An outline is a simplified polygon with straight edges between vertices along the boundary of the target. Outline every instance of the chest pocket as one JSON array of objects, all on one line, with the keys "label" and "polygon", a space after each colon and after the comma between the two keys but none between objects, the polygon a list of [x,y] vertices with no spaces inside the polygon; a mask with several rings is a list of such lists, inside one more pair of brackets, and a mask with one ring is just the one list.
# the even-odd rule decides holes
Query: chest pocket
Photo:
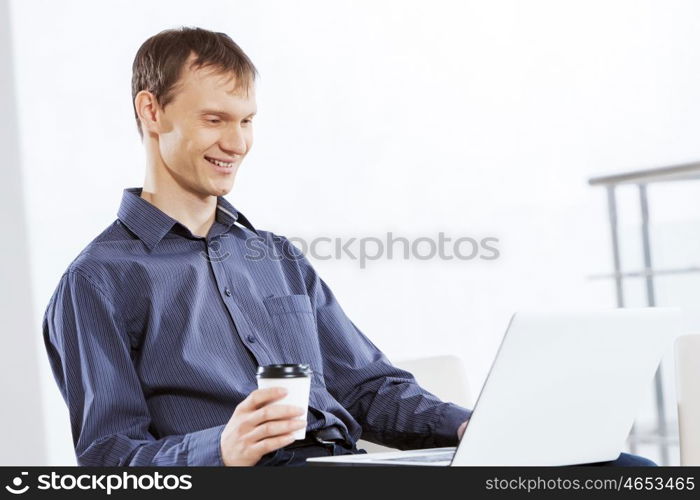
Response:
[{"label": "chest pocket", "polygon": [[271,342],[276,345],[280,363],[302,363],[309,364],[314,372],[313,379],[319,381],[323,379],[321,354],[319,344],[317,327],[310,300],[307,295],[288,295],[263,299],[264,304],[272,320],[275,334]]}]

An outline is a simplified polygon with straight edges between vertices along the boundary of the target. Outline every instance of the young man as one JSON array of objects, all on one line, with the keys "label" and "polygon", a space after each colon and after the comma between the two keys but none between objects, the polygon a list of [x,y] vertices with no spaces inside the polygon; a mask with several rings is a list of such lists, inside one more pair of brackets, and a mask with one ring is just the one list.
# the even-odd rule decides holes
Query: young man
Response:
[{"label": "young man", "polygon": [[[397,369],[346,317],[332,293],[306,260],[284,238],[257,229],[222,196],[231,191],[236,173],[253,144],[252,119],[256,112],[254,80],[257,70],[239,47],[225,34],[186,28],[161,32],[143,43],[133,63],[132,95],[137,124],[145,147],[147,168],[143,188],[125,189],[117,219],[82,251],[65,272],[48,306],[44,321],[44,338],[52,369],[69,411],[76,456],[80,465],[238,465],[303,463],[307,456],[363,452],[354,446],[359,437],[402,448],[450,446],[458,443],[458,429],[470,416],[469,410],[446,403],[419,387],[410,373]],[[277,363],[309,363],[314,372],[308,409],[268,404],[283,397],[276,389],[256,390],[256,366]],[[293,443],[292,433],[300,427],[298,415],[307,413],[307,439]]]},{"label": "young man", "polygon": [[[310,456],[359,453],[355,443],[361,437],[401,449],[455,446],[471,411],[440,400],[420,387],[410,373],[397,369],[347,318],[330,290],[305,258],[284,238],[256,228],[222,196],[231,191],[236,173],[253,144],[252,119],[256,112],[253,63],[226,34],[185,28],[161,32],[141,45],[133,65],[132,95],[137,124],[146,151],[147,169],[143,188],[125,189],[117,220],[96,237],[69,266],[47,306],[43,326],[44,339],[54,376],[68,406],[76,455],[79,465],[298,465]],[[313,371],[309,406],[305,409],[270,404],[284,395],[274,389],[256,390],[256,367],[275,363],[309,363]],[[293,442],[292,433],[300,427],[298,416],[307,413],[306,440]],[[647,460],[623,454],[614,465],[648,465]]]}]

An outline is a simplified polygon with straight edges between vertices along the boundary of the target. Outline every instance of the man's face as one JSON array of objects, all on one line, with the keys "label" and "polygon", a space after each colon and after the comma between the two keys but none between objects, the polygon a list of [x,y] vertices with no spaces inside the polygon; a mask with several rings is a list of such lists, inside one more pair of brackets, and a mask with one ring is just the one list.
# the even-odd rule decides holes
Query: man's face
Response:
[{"label": "man's face", "polygon": [[181,188],[198,196],[223,196],[232,189],[236,173],[243,159],[252,147],[253,139],[252,117],[257,112],[254,88],[242,88],[234,93],[235,80],[232,74],[222,74],[210,68],[189,69],[189,61],[173,91],[174,98],[161,112],[161,123],[158,136],[158,144],[162,165]]}]

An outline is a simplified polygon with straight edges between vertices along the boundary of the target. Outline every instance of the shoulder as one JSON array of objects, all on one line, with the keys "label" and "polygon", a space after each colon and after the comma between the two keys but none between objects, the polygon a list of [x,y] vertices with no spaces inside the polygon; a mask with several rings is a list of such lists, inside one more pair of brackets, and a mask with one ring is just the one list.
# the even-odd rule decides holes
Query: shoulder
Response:
[{"label": "shoulder", "polygon": [[46,313],[57,306],[68,304],[76,300],[84,300],[86,296],[100,297],[114,305],[119,303],[119,262],[127,252],[126,249],[140,243],[128,229],[117,219],[109,225],[87,244],[69,264],[62,274],[48,302]]},{"label": "shoulder", "polygon": [[247,231],[247,237],[245,242],[247,258],[260,259],[260,260],[269,259],[276,261],[288,261],[288,263],[305,263],[305,256],[299,244],[298,238],[290,238],[286,236],[272,231],[262,230],[255,230],[257,232]]},{"label": "shoulder", "polygon": [[112,291],[115,275],[115,267],[130,253],[130,249],[141,245],[137,238],[117,219],[108,226],[83,248],[68,266],[63,275],[62,280],[75,280],[75,277],[79,277],[83,280],[87,281],[104,293],[108,294]]}]

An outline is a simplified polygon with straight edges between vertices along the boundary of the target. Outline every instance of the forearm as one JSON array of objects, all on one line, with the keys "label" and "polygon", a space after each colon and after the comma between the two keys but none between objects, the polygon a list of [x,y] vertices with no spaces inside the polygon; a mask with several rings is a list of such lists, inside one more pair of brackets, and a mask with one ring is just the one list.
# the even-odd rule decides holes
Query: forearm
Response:
[{"label": "forearm", "polygon": [[223,425],[181,435],[167,436],[160,439],[136,439],[130,438],[124,434],[113,434],[98,439],[85,446],[78,444],[76,448],[76,454],[79,465],[84,466],[222,466],[220,441]]},{"label": "forearm", "polygon": [[471,416],[470,410],[451,403],[444,402],[418,385],[413,377],[392,375],[387,374],[358,384],[344,399],[346,408],[362,426],[364,439],[377,442],[401,449],[412,449],[447,446],[455,446],[458,442],[458,427]]}]

